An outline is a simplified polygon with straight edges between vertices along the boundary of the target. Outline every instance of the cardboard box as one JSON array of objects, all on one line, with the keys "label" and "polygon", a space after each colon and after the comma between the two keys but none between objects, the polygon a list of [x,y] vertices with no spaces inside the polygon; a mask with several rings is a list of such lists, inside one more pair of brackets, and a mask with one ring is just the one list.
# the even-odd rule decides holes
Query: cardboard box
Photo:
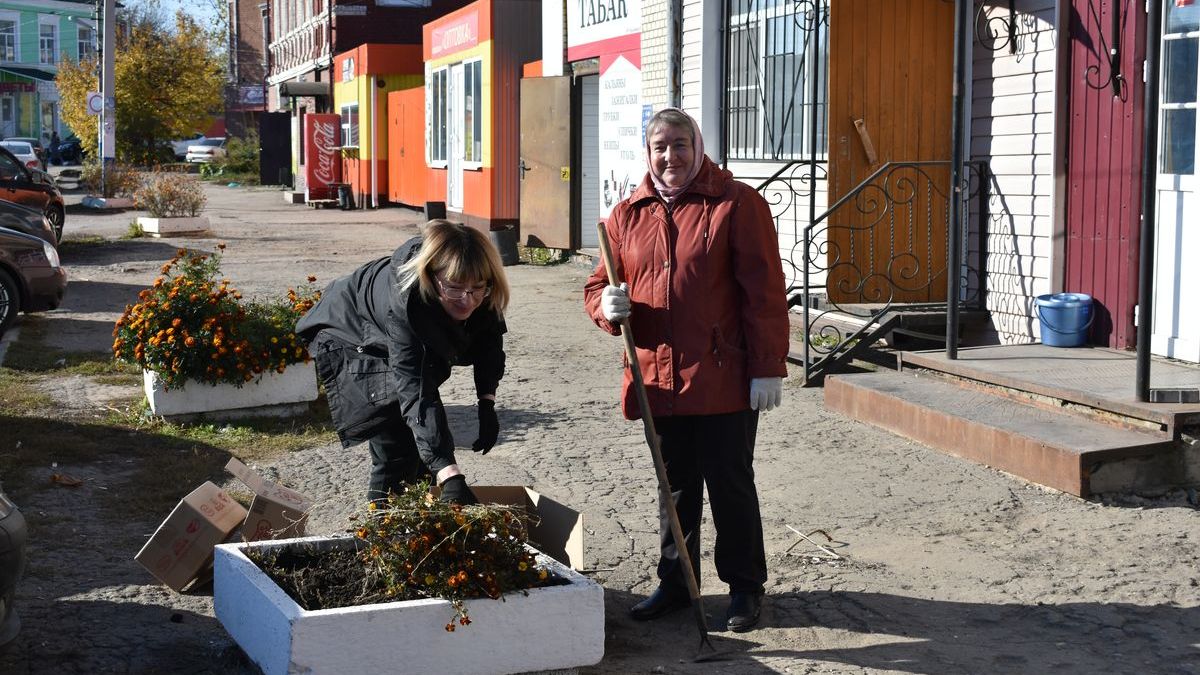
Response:
[{"label": "cardboard box", "polygon": [[248,511],[212,482],[205,482],[182,499],[136,555],[134,559],[164,584],[180,592],[211,565],[214,547],[223,542],[245,519]]},{"label": "cardboard box", "polygon": [[270,539],[293,538],[303,536],[312,501],[304,495],[262,477],[236,458],[231,458],[224,468],[247,486],[255,495],[241,530],[242,537],[247,541]]},{"label": "cardboard box", "polygon": [[[577,571],[585,570],[584,518],[582,514],[528,487],[520,486],[495,486],[471,485],[470,488],[480,502],[486,504],[496,504],[517,507],[530,517],[528,521],[530,543],[536,548],[561,563]],[[434,487],[431,491],[436,497],[440,492],[440,488]]]}]

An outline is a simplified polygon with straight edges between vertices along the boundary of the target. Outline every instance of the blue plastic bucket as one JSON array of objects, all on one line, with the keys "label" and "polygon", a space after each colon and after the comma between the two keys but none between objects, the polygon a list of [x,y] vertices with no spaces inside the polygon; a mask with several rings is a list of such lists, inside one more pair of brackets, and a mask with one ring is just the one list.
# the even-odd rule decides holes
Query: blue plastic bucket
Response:
[{"label": "blue plastic bucket", "polygon": [[1057,293],[1037,296],[1035,300],[1035,310],[1039,320],[1042,343],[1048,346],[1061,347],[1077,347],[1085,344],[1093,316],[1091,295],[1078,293]]}]

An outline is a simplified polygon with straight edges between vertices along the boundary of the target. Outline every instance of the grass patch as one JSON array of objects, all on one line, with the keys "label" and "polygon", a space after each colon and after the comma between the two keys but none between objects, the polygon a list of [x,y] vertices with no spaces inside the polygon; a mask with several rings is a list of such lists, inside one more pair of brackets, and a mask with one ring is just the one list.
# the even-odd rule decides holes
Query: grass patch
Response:
[{"label": "grass patch", "polygon": [[142,225],[136,221],[134,221],[128,224],[127,231],[122,235],[122,239],[128,240],[133,239],[144,238],[146,235]]},{"label": "grass patch", "polygon": [[527,264],[542,266],[547,266],[556,265],[567,261],[570,257],[570,251],[563,249],[536,247],[529,247],[518,243],[517,248],[519,260]]},{"label": "grass patch", "polygon": [[37,377],[7,368],[0,368],[0,410],[7,413],[24,414],[48,408],[53,405],[53,398],[37,388]]},{"label": "grass patch", "polygon": [[57,249],[60,255],[65,254],[73,253],[101,246],[107,245],[113,242],[103,237],[96,235],[82,236],[67,238],[60,242]]}]

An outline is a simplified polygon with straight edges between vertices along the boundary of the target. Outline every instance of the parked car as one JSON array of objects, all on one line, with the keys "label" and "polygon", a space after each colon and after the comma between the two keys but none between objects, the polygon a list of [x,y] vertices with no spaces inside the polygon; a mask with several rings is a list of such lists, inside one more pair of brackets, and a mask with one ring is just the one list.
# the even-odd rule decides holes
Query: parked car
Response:
[{"label": "parked car", "polygon": [[13,137],[7,137],[2,140],[7,141],[17,141],[29,143],[34,149],[35,153],[41,164],[40,168],[46,169],[46,154],[45,147],[41,139],[34,137]]},{"label": "parked car", "polygon": [[203,163],[211,162],[215,157],[223,157],[226,153],[224,137],[216,137],[212,138],[207,138],[197,143],[189,145],[185,157],[186,161],[192,163],[198,162]]},{"label": "parked car", "polygon": [[10,327],[20,312],[44,311],[57,308],[64,298],[67,282],[66,272],[61,266],[57,250],[47,241],[20,232],[0,227],[0,334]]},{"label": "parked car", "polygon": [[206,136],[200,133],[196,133],[188,138],[170,141],[169,143],[175,155],[176,159],[180,160],[184,160],[186,156],[189,147],[202,141],[206,140]]},{"label": "parked car", "polygon": [[32,145],[28,141],[8,140],[0,141],[0,146],[8,150],[27,168],[41,168],[41,161]]},{"label": "parked car", "polygon": [[23,233],[35,237],[53,245],[57,248],[58,238],[53,226],[47,217],[40,211],[12,202],[0,200],[0,228],[5,228]]},{"label": "parked car", "polygon": [[53,177],[39,169],[27,167],[8,150],[0,144],[0,200],[16,203],[37,210],[46,216],[53,228],[56,242],[61,239],[65,222],[65,211],[63,197]]},{"label": "parked car", "polygon": [[50,149],[49,156],[50,162],[57,165],[72,164],[77,164],[81,163],[85,155],[81,141],[76,135],[73,134],[60,140],[58,144]]},{"label": "parked car", "polygon": [[12,641],[19,631],[20,623],[13,607],[17,583],[22,575],[26,562],[27,525],[23,516],[17,507],[5,494],[0,485],[0,648]]}]

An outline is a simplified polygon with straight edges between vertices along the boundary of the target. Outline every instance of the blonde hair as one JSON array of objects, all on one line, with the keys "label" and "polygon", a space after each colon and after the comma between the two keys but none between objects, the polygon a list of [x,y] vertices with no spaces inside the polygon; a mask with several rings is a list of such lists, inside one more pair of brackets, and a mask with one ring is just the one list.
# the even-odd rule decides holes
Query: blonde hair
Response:
[{"label": "blonde hair", "polygon": [[435,218],[422,226],[423,240],[418,254],[397,271],[398,284],[401,290],[411,288],[415,283],[425,301],[432,303],[439,298],[436,276],[440,275],[448,282],[458,284],[485,283],[492,289],[481,305],[502,315],[511,296],[499,253],[485,234],[463,224]]}]

